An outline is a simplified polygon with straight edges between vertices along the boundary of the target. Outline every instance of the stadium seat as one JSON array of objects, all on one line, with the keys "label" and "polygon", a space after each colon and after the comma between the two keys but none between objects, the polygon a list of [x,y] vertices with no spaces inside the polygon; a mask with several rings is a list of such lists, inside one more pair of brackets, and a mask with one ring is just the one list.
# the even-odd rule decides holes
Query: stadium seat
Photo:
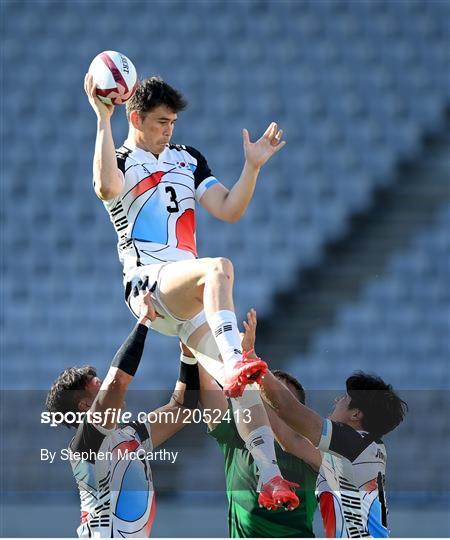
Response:
[{"label": "stadium seat", "polygon": [[[7,101],[1,129],[5,147],[5,201],[2,228],[5,301],[4,354],[13,360],[4,366],[2,384],[8,388],[46,388],[63,367],[91,356],[104,369],[133,322],[122,299],[121,270],[115,251],[115,236],[106,214],[91,188],[95,118],[82,92],[83,78],[91,59],[101,50],[116,47],[135,60],[140,76],[158,73],[186,93],[191,107],[180,116],[174,140],[196,146],[207,158],[214,173],[229,187],[238,178],[243,163],[241,128],[248,127],[254,140],[272,119],[283,127],[288,145],[261,173],[255,196],[244,218],[233,226],[218,222],[201,209],[198,216],[198,239],[200,256],[229,256],[236,268],[236,302],[239,319],[254,304],[261,317],[270,316],[276,292],[289,290],[302,270],[321,264],[328,243],[344,238],[353,215],[369,208],[378,189],[393,186],[397,164],[418,155],[422,139],[442,128],[450,96],[448,81],[448,39],[449,1],[331,1],[203,2],[200,10],[197,2],[139,2],[140,17],[123,17],[131,9],[127,0],[115,0],[113,9],[104,9],[104,2],[6,2],[2,53],[6,64],[21,67],[10,71],[3,81]],[[388,262],[382,279],[366,284],[358,301],[341,307],[335,327],[313,336],[310,352],[289,362],[308,384],[333,385],[351,369],[375,367],[395,384],[440,388],[449,384],[448,341],[443,335],[448,329],[448,229],[450,208],[443,210],[434,228],[419,235],[410,250],[399,252]],[[145,377],[137,385],[171,386],[177,373],[177,340],[153,334],[142,366]],[[127,136],[123,109],[117,108],[113,118],[117,146]],[[168,18],[175,9],[184,14],[173,21],[173,34],[168,32]]]}]

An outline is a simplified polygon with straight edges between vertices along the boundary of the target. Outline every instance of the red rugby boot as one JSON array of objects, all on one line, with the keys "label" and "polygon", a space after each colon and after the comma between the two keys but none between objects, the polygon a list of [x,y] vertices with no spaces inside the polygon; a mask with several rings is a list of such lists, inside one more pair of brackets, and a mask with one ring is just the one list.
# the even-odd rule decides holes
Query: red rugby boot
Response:
[{"label": "red rugby boot", "polygon": [[295,492],[295,488],[299,487],[298,483],[287,481],[280,476],[276,476],[262,486],[258,499],[259,506],[272,510],[283,507],[287,510],[293,510],[298,507],[300,502]]},{"label": "red rugby boot", "polygon": [[263,376],[268,372],[268,365],[258,357],[247,358],[250,354],[254,355],[254,351],[243,352],[242,359],[236,362],[230,373],[226,374],[224,384],[223,390],[226,397],[236,398],[242,396],[246,385],[257,383],[261,383]]}]

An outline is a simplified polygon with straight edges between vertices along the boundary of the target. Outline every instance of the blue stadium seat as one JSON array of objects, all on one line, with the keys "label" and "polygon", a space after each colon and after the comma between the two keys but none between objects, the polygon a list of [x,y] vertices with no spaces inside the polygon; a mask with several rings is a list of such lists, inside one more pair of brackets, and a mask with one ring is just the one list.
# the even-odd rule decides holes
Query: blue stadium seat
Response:
[{"label": "blue stadium seat", "polygon": [[[206,155],[213,170],[228,186],[238,178],[242,166],[241,127],[248,127],[255,138],[273,118],[285,129],[288,145],[262,173],[254,199],[244,219],[232,227],[214,220],[201,209],[198,218],[200,255],[231,257],[236,269],[236,302],[240,317],[253,304],[262,316],[269,314],[275,292],[291,287],[299,271],[319,263],[328,242],[342,238],[354,213],[368,208],[378,187],[393,185],[396,163],[417,153],[421,137],[441,128],[448,99],[448,2],[403,2],[343,1],[204,3],[201,18],[195,2],[140,2],[141,17],[124,17],[130,2],[116,0],[113,9],[105,9],[104,2],[40,2],[7,2],[3,50],[5,62],[22,67],[11,71],[3,82],[8,99],[2,134],[9,144],[6,154],[5,208],[3,234],[5,241],[5,353],[15,361],[5,366],[3,385],[46,387],[63,367],[90,355],[104,367],[133,321],[122,300],[121,269],[115,254],[115,238],[104,209],[92,192],[90,172],[96,121],[82,91],[83,76],[93,56],[103,49],[116,48],[133,58],[141,76],[158,72],[186,93],[192,105],[180,118],[175,141],[195,145]],[[335,331],[315,337],[310,355],[292,362],[308,381],[329,384],[355,367],[375,365],[396,383],[411,364],[411,380],[431,386],[448,384],[448,342],[441,336],[447,328],[448,264],[432,265],[449,249],[447,209],[440,226],[418,240],[412,249],[389,262],[383,282],[369,283],[359,302],[342,308]],[[164,387],[172,384],[177,371],[177,340],[154,335],[143,367],[146,381]],[[117,145],[127,136],[121,107],[114,114]],[[169,34],[166,23],[174,10],[181,12]],[[367,347],[373,329],[378,335],[376,348]],[[19,330],[21,322],[31,329],[25,338]],[[437,367],[425,369],[431,356]],[[55,360],[43,369],[48,354]],[[66,43],[76,43],[68,56]],[[42,65],[51,66],[52,78]],[[162,364],[154,365],[153,353]],[[20,119],[28,119],[25,131]],[[438,307],[425,309],[432,301]],[[381,315],[388,304],[389,314]]]}]

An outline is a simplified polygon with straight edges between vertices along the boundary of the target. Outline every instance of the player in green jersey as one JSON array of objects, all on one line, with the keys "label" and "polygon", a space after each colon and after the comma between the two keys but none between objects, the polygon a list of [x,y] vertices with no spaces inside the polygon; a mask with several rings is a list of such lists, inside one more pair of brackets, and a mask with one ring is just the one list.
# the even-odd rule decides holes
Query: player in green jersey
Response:
[{"label": "player in green jersey", "polygon": [[[216,439],[224,454],[226,483],[229,506],[228,517],[229,533],[231,538],[265,537],[313,537],[312,523],[316,507],[315,488],[317,473],[321,463],[321,454],[309,441],[293,431],[267,406],[270,423],[276,438],[276,455],[282,474],[298,483],[300,487],[296,491],[301,503],[297,508],[289,512],[282,508],[270,511],[259,506],[257,489],[258,485],[257,469],[250,453],[242,441],[237,430],[236,423],[249,421],[244,411],[239,411],[242,415],[238,419],[229,402],[224,396],[219,385],[200,365],[200,400],[208,426],[209,434]],[[242,344],[244,352],[254,348],[256,327],[256,312],[252,310],[248,314]],[[276,370],[276,375],[301,403],[305,401],[304,391],[298,380],[286,373]],[[191,355],[188,349],[182,350],[186,356]]]}]

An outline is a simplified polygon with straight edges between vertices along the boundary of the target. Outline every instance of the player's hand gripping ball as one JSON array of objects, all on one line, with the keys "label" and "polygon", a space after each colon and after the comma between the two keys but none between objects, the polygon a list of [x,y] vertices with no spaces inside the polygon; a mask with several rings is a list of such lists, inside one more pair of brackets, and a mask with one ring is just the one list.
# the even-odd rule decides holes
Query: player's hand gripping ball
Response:
[{"label": "player's hand gripping ball", "polygon": [[100,100],[109,105],[119,105],[124,103],[131,98],[135,91],[137,84],[137,75],[135,67],[128,57],[118,52],[114,51],[104,51],[96,56],[91,63],[88,71],[93,77],[93,81],[96,88],[96,93]]}]

